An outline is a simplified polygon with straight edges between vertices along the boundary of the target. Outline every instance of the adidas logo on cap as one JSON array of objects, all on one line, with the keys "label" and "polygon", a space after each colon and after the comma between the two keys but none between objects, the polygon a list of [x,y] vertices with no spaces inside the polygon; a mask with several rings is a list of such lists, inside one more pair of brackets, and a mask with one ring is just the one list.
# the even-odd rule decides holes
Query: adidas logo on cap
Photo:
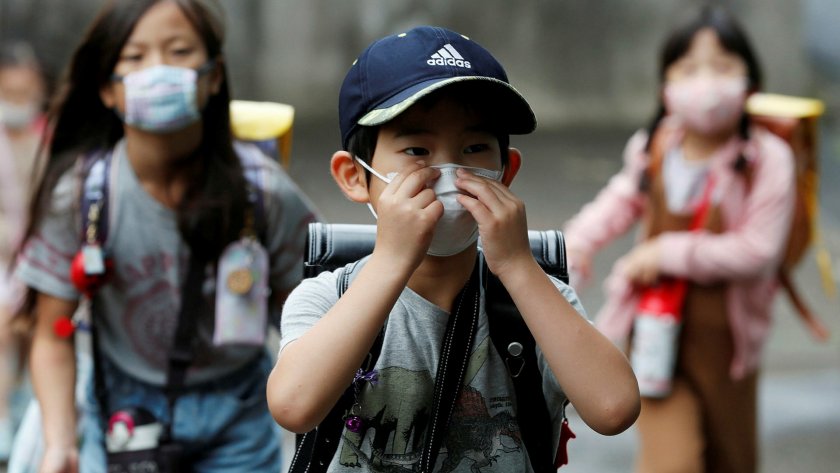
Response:
[{"label": "adidas logo on cap", "polygon": [[444,65],[455,66],[469,69],[471,66],[470,62],[465,60],[452,45],[447,43],[426,61],[428,65],[433,66],[439,65],[440,66]]}]

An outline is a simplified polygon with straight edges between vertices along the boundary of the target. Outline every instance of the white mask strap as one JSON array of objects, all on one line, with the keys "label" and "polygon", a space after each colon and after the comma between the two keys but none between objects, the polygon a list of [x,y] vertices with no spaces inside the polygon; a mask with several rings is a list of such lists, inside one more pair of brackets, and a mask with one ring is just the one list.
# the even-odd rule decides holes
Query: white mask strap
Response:
[{"label": "white mask strap", "polygon": [[366,169],[378,178],[386,183],[390,183],[392,180],[383,176],[375,170],[363,160],[355,155],[354,159]]}]

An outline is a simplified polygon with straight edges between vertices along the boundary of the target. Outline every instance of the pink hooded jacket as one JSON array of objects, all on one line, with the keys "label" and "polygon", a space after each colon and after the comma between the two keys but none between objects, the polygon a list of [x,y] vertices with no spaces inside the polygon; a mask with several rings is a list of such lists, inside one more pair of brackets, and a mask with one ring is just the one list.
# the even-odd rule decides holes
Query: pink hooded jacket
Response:
[{"label": "pink hooded jacket", "polygon": [[[758,367],[764,342],[769,334],[773,296],[777,287],[777,272],[787,240],[795,200],[794,161],[790,147],[782,140],[764,129],[754,127],[747,142],[736,137],[710,156],[710,173],[715,176],[725,231],[719,235],[706,232],[666,232],[659,235],[660,255],[668,255],[659,261],[661,273],[685,278],[702,284],[724,280],[729,283],[726,298],[729,322],[734,339],[735,353],[730,368],[730,377],[738,380]],[[648,156],[644,149],[647,133],[641,130],[630,139],[625,149],[623,169],[563,228],[570,251],[591,255],[625,232],[640,219],[646,207],[646,194],[639,191],[639,181],[648,164]],[[615,342],[624,339],[631,331],[638,293],[624,276],[619,258],[604,285],[607,300],[596,317],[596,326]],[[750,183],[732,166],[741,152],[751,168]],[[678,145],[681,133],[674,133],[665,147]]]}]

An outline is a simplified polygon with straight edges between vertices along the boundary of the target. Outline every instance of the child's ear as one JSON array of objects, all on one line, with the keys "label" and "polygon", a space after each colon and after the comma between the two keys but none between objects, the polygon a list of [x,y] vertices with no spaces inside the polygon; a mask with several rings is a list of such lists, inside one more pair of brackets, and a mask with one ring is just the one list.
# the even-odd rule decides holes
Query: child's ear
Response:
[{"label": "child's ear", "polygon": [[359,203],[365,203],[369,202],[369,196],[366,179],[363,169],[357,165],[352,155],[346,151],[337,151],[332,156],[330,168],[331,174],[338,186],[349,200]]},{"label": "child's ear", "polygon": [[512,181],[520,169],[522,162],[522,156],[519,150],[512,147],[508,149],[508,160],[504,169],[501,182],[505,185],[509,187]]},{"label": "child's ear", "polygon": [[102,86],[99,90],[100,99],[106,108],[113,109],[116,105],[116,93],[114,90],[114,81],[109,81],[106,85]]}]

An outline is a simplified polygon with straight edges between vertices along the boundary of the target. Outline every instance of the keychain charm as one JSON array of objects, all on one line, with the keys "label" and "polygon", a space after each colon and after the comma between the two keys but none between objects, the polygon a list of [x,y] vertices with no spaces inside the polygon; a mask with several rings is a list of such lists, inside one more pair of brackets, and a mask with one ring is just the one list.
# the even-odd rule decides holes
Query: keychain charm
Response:
[{"label": "keychain charm", "polygon": [[576,438],[576,436],[569,426],[568,418],[564,418],[562,422],[560,439],[555,459],[555,468],[559,468],[564,465],[568,464],[569,458],[567,449],[569,440]]},{"label": "keychain charm", "polygon": [[[102,257],[101,249],[96,244],[96,250],[90,250],[86,251],[87,245],[75,255],[71,263],[70,270],[70,278],[75,288],[85,295],[90,296],[104,284],[112,266],[111,260]],[[87,270],[88,265],[96,269],[100,269],[98,273],[89,273]],[[92,254],[91,258],[99,258],[98,261],[92,261],[88,263],[87,253]]]},{"label": "keychain charm", "polygon": [[99,242],[100,202],[90,204],[87,214],[87,227],[85,231],[85,242],[71,262],[70,273],[71,281],[77,290],[89,297],[103,285],[113,266],[112,262],[104,256],[103,250]]},{"label": "keychain charm", "polygon": [[97,244],[85,244],[82,249],[83,263],[85,274],[90,275],[101,275],[105,273],[105,266],[103,254],[101,247]]},{"label": "keychain charm", "polygon": [[64,316],[59,318],[54,322],[53,327],[53,333],[60,338],[64,339],[68,339],[74,334],[75,330],[75,325],[73,321],[70,317]]},{"label": "keychain charm", "polygon": [[230,272],[227,278],[227,288],[233,293],[241,296],[247,294],[251,289],[254,282],[254,278],[250,269],[248,268],[240,268]]},{"label": "keychain charm", "polygon": [[354,433],[358,433],[362,430],[363,424],[361,417],[357,415],[351,415],[346,418],[345,423],[347,430]]},{"label": "keychain charm", "polygon": [[360,394],[362,385],[366,382],[373,386],[378,383],[378,370],[365,371],[360,368],[357,371],[352,382],[354,393],[354,403],[349,412],[344,418],[345,426],[347,430],[353,433],[359,433],[364,427],[364,422],[361,416]]}]

